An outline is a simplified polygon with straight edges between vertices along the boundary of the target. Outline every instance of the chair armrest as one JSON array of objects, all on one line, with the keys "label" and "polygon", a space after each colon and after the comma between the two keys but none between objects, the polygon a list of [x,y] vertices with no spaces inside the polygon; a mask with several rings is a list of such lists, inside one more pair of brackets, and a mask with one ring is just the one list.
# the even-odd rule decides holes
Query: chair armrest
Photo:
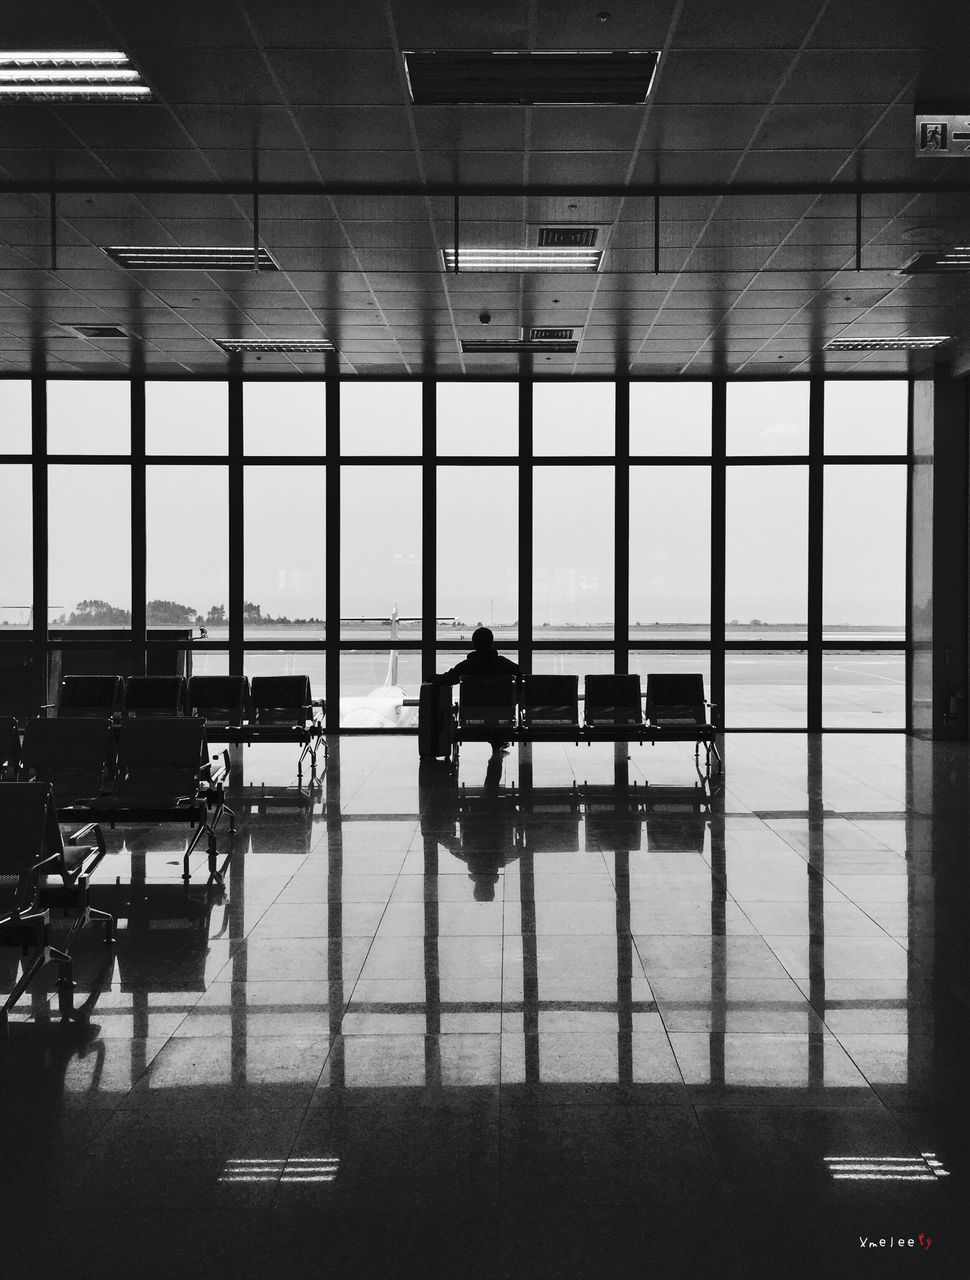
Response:
[{"label": "chair armrest", "polygon": [[228,748],[225,748],[215,754],[205,768],[207,772],[207,780],[214,785],[218,785],[224,782],[230,773],[230,761]]},{"label": "chair armrest", "polygon": [[96,823],[90,823],[68,836],[66,841],[67,845],[75,846],[87,841],[92,837],[98,848],[99,853],[103,855],[107,851],[101,826]]}]

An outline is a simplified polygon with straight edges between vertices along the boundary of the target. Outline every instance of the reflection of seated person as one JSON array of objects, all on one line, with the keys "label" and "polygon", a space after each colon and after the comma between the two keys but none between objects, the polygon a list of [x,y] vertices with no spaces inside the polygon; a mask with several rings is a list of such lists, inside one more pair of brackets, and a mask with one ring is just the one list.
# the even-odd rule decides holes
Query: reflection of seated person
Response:
[{"label": "reflection of seated person", "polygon": [[[516,676],[519,672],[518,665],[497,652],[493,633],[488,627],[478,627],[472,635],[473,651],[464,659],[449,670],[434,677],[434,683],[452,685],[458,684],[462,676]],[[498,752],[509,745],[507,740],[498,737],[490,740],[493,752]]]},{"label": "reflection of seated person", "polygon": [[512,797],[501,793],[499,789],[502,761],[493,757],[489,762],[481,791],[478,795],[464,793],[460,799],[452,775],[439,779],[429,771],[421,781],[421,827],[425,839],[444,846],[453,856],[467,863],[469,879],[473,882],[475,901],[493,901],[501,868],[518,856],[515,839],[515,806]]}]

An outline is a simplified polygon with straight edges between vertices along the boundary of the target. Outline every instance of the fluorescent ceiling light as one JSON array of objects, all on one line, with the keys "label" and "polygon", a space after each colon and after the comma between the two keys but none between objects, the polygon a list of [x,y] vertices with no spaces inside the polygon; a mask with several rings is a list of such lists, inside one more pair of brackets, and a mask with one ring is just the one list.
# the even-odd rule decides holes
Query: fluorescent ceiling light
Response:
[{"label": "fluorescent ceiling light", "polygon": [[292,1157],[285,1159],[240,1158],[227,1160],[219,1179],[220,1183],[236,1184],[241,1183],[328,1183],[334,1181],[339,1170],[339,1157]]},{"label": "fluorescent ceiling light", "polygon": [[841,337],[832,339],[824,345],[824,350],[843,351],[861,350],[888,351],[923,350],[934,348],[950,340],[948,336],[927,336],[923,337],[909,337],[889,338]]},{"label": "fluorescent ceiling light", "polygon": [[825,1157],[825,1162],[834,1180],[871,1181],[933,1181],[950,1175],[933,1152],[923,1152],[917,1157],[878,1157],[872,1156],[850,1157]]},{"label": "fluorescent ceiling light", "polygon": [[599,271],[604,251],[593,249],[547,248],[504,249],[500,248],[460,248],[457,252],[453,249],[441,250],[444,269],[450,272],[455,272],[456,258],[459,271],[485,272],[490,271]]},{"label": "fluorescent ceiling light", "polygon": [[466,104],[473,105],[571,105],[638,105],[647,101],[660,54],[656,51],[404,51],[405,74],[412,99],[416,105]]},{"label": "fluorescent ceiling light", "polygon": [[325,339],[314,340],[214,339],[215,343],[227,352],[315,353],[336,351],[333,343]]},{"label": "fluorescent ceiling light", "polygon": [[[102,246],[103,251],[118,264],[132,270],[254,270],[254,251],[252,247],[202,247],[138,246]],[[279,270],[278,264],[264,248],[258,249],[258,270]]]},{"label": "fluorescent ceiling light", "polygon": [[0,51],[0,101],[149,101],[152,92],[124,52],[116,51]]},{"label": "fluorescent ceiling light", "polygon": [[900,269],[900,274],[950,273],[970,270],[970,246],[956,246],[946,251],[925,253],[918,255]]}]

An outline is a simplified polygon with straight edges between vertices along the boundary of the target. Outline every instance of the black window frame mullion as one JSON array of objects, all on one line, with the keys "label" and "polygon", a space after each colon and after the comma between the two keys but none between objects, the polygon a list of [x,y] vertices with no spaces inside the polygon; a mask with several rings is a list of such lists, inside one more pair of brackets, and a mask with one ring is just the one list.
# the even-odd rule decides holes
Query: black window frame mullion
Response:
[{"label": "black window frame mullion", "polygon": [[48,563],[49,541],[49,506],[48,487],[46,378],[34,376],[31,380],[31,463],[32,593],[31,681],[34,706],[40,708],[48,701],[48,632],[49,572]]},{"label": "black window frame mullion", "polygon": [[228,550],[228,605],[229,669],[231,675],[243,675],[245,670],[244,631],[244,544],[245,528],[244,495],[243,380],[239,375],[228,378],[228,517],[229,527]]},{"label": "black window frame mullion", "polygon": [[325,385],[326,450],[325,473],[325,550],[326,578],[325,582],[326,694],[325,730],[329,734],[337,733],[339,726],[341,579],[341,554],[340,533],[341,511],[341,478],[340,382],[335,378],[327,378]]},{"label": "black window frame mullion", "polygon": [[615,386],[615,465],[614,530],[614,669],[617,674],[627,674],[629,670],[630,634],[630,470],[630,385],[628,379],[617,379]]},{"label": "black window frame mullion", "polygon": [[145,675],[147,668],[147,468],[146,445],[146,378],[132,377],[130,387],[131,465],[130,469],[131,501],[131,670],[133,675]]},{"label": "black window frame mullion", "polygon": [[726,413],[726,378],[712,378],[711,420],[711,558],[710,675],[710,699],[717,709],[718,723],[721,728],[726,728],[725,681],[726,528],[726,482],[727,466]]},{"label": "black window frame mullion", "polygon": [[824,548],[824,378],[814,375],[810,380],[809,401],[808,524],[807,536],[808,550],[807,575],[807,633],[806,700],[807,728],[810,733],[822,730],[823,683],[823,657],[822,650],[823,628]]},{"label": "black window frame mullion", "polygon": [[437,524],[436,400],[436,383],[434,379],[424,379],[422,383],[422,514],[421,583],[422,619],[421,623],[422,681],[430,679],[436,672]]},{"label": "black window frame mullion", "polygon": [[519,513],[518,598],[518,657],[521,671],[531,673],[533,657],[533,534],[534,500],[533,472],[534,464],[533,407],[533,381],[523,377],[519,382],[519,482],[518,499]]}]

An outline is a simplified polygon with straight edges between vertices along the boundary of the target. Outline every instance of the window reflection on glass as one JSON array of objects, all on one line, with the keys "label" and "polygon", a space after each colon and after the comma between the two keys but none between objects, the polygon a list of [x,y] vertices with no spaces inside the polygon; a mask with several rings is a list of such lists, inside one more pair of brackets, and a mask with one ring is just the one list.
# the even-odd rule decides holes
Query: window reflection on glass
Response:
[{"label": "window reflection on glass", "polygon": [[325,468],[284,466],[247,466],[244,485],[244,630],[250,639],[272,639],[281,634],[294,640],[325,638]]},{"label": "window reflection on glass", "polygon": [[706,467],[670,467],[656,468],[633,466],[630,475],[630,639],[707,638],[710,624],[710,470]]},{"label": "window reflection on glass", "polygon": [[456,624],[470,629],[482,624],[493,628],[500,641],[514,639],[517,633],[518,531],[518,469],[513,467],[439,467],[437,473],[437,605],[439,638],[451,638]]},{"label": "window reflection on glass", "polygon": [[48,471],[49,531],[48,564],[51,626],[131,627],[131,487],[130,468],[126,465],[95,464],[82,466],[52,465]]},{"label": "window reflection on glass", "polygon": [[728,639],[760,638],[797,639],[805,635],[807,624],[807,467],[795,466],[765,466],[752,467],[734,466],[727,469],[726,516],[726,618]]},{"label": "window reflection on glass", "polygon": [[881,639],[903,639],[905,635],[906,603],[906,501],[907,478],[905,465],[844,465],[825,466],[824,483],[823,627],[826,639],[860,638]]},{"label": "window reflection on glass", "polygon": [[47,424],[48,452],[52,454],[129,454],[131,449],[130,415],[131,385],[125,381],[52,380],[47,382]]},{"label": "window reflection on glass", "polygon": [[0,468],[0,547],[6,549],[0,594],[0,628],[29,628],[32,624],[32,606],[33,596],[31,469],[27,464],[12,464]]},{"label": "window reflection on glass", "polygon": [[712,387],[708,382],[679,383],[671,382],[632,382],[630,386],[630,455],[674,456],[679,455],[711,455]]},{"label": "window reflection on glass", "polygon": [[391,638],[420,638],[422,553],[421,532],[421,475],[418,466],[345,466],[341,472],[341,633],[346,639]]},{"label": "window reflection on glass", "polygon": [[146,581],[148,626],[187,628],[204,624],[212,640],[228,639],[228,488],[226,467],[216,465],[148,466],[146,478],[146,525],[147,547]]},{"label": "window reflection on glass", "polygon": [[614,600],[613,518],[614,504],[614,472],[612,467],[599,466],[590,468],[543,466],[534,471],[533,581],[534,591],[533,615],[536,638],[596,639],[612,636]]},{"label": "window reflection on glass", "polygon": [[787,382],[729,382],[727,386],[726,415],[727,456],[750,455],[795,455],[807,453],[809,444],[809,383],[805,381]]},{"label": "window reflection on glass", "polygon": [[725,659],[725,705],[723,721],[725,729],[757,727],[804,729],[807,724],[807,664],[805,652],[729,651]]},{"label": "window reflection on glass", "polygon": [[324,383],[248,382],[243,384],[244,451],[249,455],[300,455],[323,456],[326,450],[325,425],[325,387]]},{"label": "window reflection on glass", "polygon": [[[574,652],[547,650],[543,649],[533,651],[532,670],[534,674],[565,675],[577,675],[579,695],[583,696],[585,692],[585,676],[589,674],[612,674],[615,669],[613,652],[608,650]],[[508,655],[515,660],[515,654]]]},{"label": "window reflection on glass", "polygon": [[149,455],[226,455],[228,447],[228,384],[223,381],[147,381],[146,386],[146,450]]},{"label": "window reflection on glass", "polygon": [[436,416],[437,454],[444,456],[517,456],[519,451],[518,426],[519,387],[517,383],[441,382],[436,387],[437,403]]},{"label": "window reflection on glass", "polygon": [[29,380],[0,380],[0,454],[30,454],[32,441],[31,420],[31,385]]},{"label": "window reflection on glass", "polygon": [[536,456],[553,456],[612,455],[615,451],[615,386],[610,382],[596,383],[587,382],[551,383],[538,382],[533,386],[533,412],[534,452]]},{"label": "window reflection on glass", "polygon": [[421,653],[414,650],[342,650],[340,662],[341,686],[339,716],[341,728],[374,729],[379,730],[412,727],[417,724],[417,701],[421,680]]},{"label": "window reflection on glass", "polygon": [[340,437],[342,454],[384,456],[420,454],[422,446],[422,385],[418,382],[343,382],[340,388]]},{"label": "window reflection on glass", "polygon": [[322,650],[295,650],[282,648],[277,650],[247,650],[244,656],[244,673],[249,680],[254,677],[306,675],[310,681],[311,698],[318,699],[325,697],[326,681],[326,653]]},{"label": "window reflection on glass", "polygon": [[826,651],[823,656],[822,723],[824,728],[873,729],[904,729],[906,721],[906,692],[905,653],[898,651],[848,651],[842,652]]},{"label": "window reflection on glass", "polygon": [[192,667],[191,674],[203,676],[229,674],[229,656],[227,651],[201,649],[198,645],[194,645],[191,654]]},{"label": "window reflection on glass", "polygon": [[824,446],[826,454],[905,454],[907,447],[908,385],[905,380],[867,380],[863,381],[826,381],[824,391]]}]

